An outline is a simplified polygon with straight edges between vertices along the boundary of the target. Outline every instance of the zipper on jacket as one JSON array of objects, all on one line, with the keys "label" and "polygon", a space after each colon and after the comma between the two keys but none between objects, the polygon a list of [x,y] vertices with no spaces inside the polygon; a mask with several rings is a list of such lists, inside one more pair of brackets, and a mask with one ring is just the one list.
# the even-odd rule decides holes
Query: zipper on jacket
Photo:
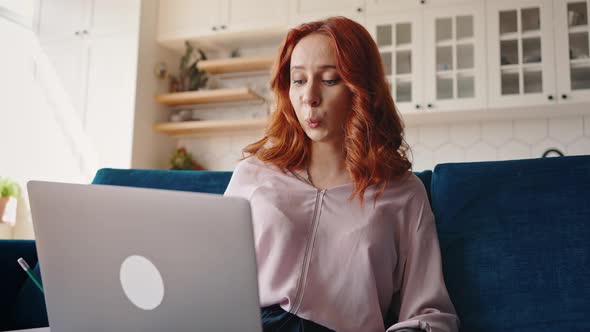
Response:
[{"label": "zipper on jacket", "polygon": [[292,314],[296,314],[300,308],[303,299],[304,287],[306,282],[307,276],[307,272],[309,268],[311,252],[312,251],[319,222],[319,220],[323,198],[326,192],[326,189],[322,190],[323,191],[317,190],[316,193],[316,198],[312,220],[312,233],[307,242],[301,276],[300,276],[295,299],[293,307],[294,309]]}]

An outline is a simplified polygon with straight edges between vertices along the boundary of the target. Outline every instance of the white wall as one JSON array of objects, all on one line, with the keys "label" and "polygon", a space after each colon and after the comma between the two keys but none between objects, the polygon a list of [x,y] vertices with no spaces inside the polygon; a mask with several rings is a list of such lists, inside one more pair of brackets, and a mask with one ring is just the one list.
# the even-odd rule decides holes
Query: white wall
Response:
[{"label": "white wall", "polygon": [[153,129],[154,123],[167,121],[166,107],[155,102],[154,96],[163,93],[167,92],[167,80],[156,80],[154,73],[154,69],[159,62],[163,62],[171,69],[177,66],[178,56],[159,46],[156,41],[158,0],[142,0],[139,35],[139,47],[140,51],[137,67],[137,71],[135,107],[131,164],[131,168],[169,168],[169,158],[174,153],[176,141],[170,137],[157,133]]},{"label": "white wall", "polygon": [[5,46],[0,53],[0,62],[2,69],[0,80],[0,175],[10,177],[18,181],[23,189],[23,193],[20,199],[16,227],[0,225],[0,238],[33,238],[27,199],[26,182],[33,179],[42,180],[77,182],[87,182],[91,171],[90,159],[77,150],[78,142],[83,140],[76,136],[77,131],[63,117],[63,110],[56,109],[56,103],[35,78],[35,52],[36,48],[35,37],[31,30],[0,16],[0,44]]}]

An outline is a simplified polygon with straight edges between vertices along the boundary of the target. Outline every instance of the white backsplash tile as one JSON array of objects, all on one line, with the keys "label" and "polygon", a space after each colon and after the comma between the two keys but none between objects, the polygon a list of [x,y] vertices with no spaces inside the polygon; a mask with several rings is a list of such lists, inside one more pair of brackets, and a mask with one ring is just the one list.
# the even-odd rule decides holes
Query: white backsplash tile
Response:
[{"label": "white backsplash tile", "polygon": [[584,136],[586,137],[581,137],[579,138],[575,141],[568,144],[567,149],[567,154],[570,155],[586,155],[590,154],[590,137]]},{"label": "white backsplash tile", "polygon": [[498,153],[497,155],[499,160],[523,159],[531,157],[531,149],[529,145],[523,143],[516,140],[512,140],[498,148]]},{"label": "white backsplash tile", "polygon": [[433,158],[433,154],[432,150],[423,145],[417,144],[411,147],[410,159],[412,162],[414,171],[421,171],[431,169],[435,163]]},{"label": "white backsplash tile", "polygon": [[493,146],[498,147],[506,143],[512,139],[513,132],[513,128],[512,121],[491,121],[482,123],[482,140],[492,145]]},{"label": "white backsplash tile", "polygon": [[407,143],[411,146],[418,143],[418,128],[414,127],[409,127],[405,128],[405,139]]},{"label": "white backsplash tile", "polygon": [[578,138],[584,136],[583,119],[579,116],[577,117],[555,118],[549,119],[549,137],[566,144],[574,141]]},{"label": "white backsplash tile", "polygon": [[481,125],[478,123],[469,123],[465,124],[461,124],[451,125],[449,129],[450,133],[450,141],[453,143],[465,148],[470,146],[481,139]]},{"label": "white backsplash tile", "polygon": [[465,150],[461,147],[452,143],[448,143],[433,151],[433,157],[435,164],[443,163],[456,162],[460,162],[464,160],[465,156]]},{"label": "white backsplash tile", "polygon": [[489,144],[485,142],[480,141],[467,148],[465,154],[465,161],[471,162],[480,161],[484,161],[497,160],[497,151],[494,147]]},{"label": "white backsplash tile", "polygon": [[449,130],[448,126],[425,126],[418,128],[418,142],[423,145],[431,149],[435,149],[443,145],[449,141]]},{"label": "white backsplash tile", "polygon": [[525,143],[529,144],[533,144],[540,141],[548,135],[548,119],[527,119],[525,120],[514,120],[514,138]]}]

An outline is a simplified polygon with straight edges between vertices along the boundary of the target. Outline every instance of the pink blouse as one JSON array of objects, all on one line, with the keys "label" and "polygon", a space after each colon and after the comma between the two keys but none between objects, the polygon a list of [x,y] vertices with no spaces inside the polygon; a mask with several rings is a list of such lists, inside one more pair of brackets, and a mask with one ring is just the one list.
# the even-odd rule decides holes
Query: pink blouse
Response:
[{"label": "pink blouse", "polygon": [[406,327],[420,328],[429,332],[458,331],[459,320],[447,292],[443,277],[439,244],[433,216],[424,186],[414,174],[409,171],[407,177],[389,186],[375,204],[373,198],[377,186],[370,186],[365,193],[365,205],[361,207],[358,200],[349,201],[353,186],[346,184],[323,190],[319,190],[290,172],[286,174],[254,157],[250,157],[238,164],[224,195],[246,198],[250,201],[253,219],[261,307],[278,304],[285,310],[339,332],[384,332],[384,317],[392,304],[399,314],[399,322],[386,329],[391,332]]}]

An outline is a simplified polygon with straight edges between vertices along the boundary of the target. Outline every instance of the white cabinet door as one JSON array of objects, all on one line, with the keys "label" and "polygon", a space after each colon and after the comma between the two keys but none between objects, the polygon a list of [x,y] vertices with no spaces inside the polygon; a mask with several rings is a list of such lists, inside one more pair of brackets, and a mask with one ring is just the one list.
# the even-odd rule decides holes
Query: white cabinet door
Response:
[{"label": "white cabinet door", "polygon": [[465,5],[474,5],[479,2],[481,1],[479,0],[416,0],[430,7],[436,7],[445,8],[452,5],[456,5],[460,4]]},{"label": "white cabinet door", "polygon": [[240,31],[274,27],[287,26],[289,5],[287,0],[226,0],[222,9],[222,21],[229,31]]},{"label": "white cabinet door", "polygon": [[93,0],[92,5],[90,19],[89,33],[95,36],[99,36],[116,33],[126,33],[130,31],[138,31],[139,28],[140,0]]},{"label": "white cabinet door", "polygon": [[552,0],[526,0],[519,1],[507,0],[487,1],[488,53],[489,107],[517,106],[547,104],[555,103],[555,85],[556,81],[555,72],[554,44],[552,15],[553,5]]},{"label": "white cabinet door", "polygon": [[483,1],[471,1],[470,5],[439,8],[432,6],[426,6],[424,10],[425,96],[425,105],[429,110],[442,111],[454,111],[464,109],[481,109],[486,107],[486,68],[485,37],[485,18]]},{"label": "white cabinet door", "polygon": [[469,5],[480,1],[478,0],[366,0],[367,15],[376,15],[388,13],[399,14],[399,10],[415,9],[421,7],[427,8],[434,6],[444,8],[461,3]]},{"label": "white cabinet door", "polygon": [[556,55],[557,77],[557,93],[556,97],[560,102],[573,102],[586,101],[590,100],[590,56],[589,43],[590,27],[588,23],[588,19],[590,14],[590,1],[586,0],[555,0],[554,5],[555,38],[556,42],[555,49]]},{"label": "white cabinet door", "polygon": [[419,8],[411,11],[402,11],[395,15],[370,16],[368,28],[379,48],[386,77],[390,83],[392,95],[398,110],[402,113],[421,112],[423,108],[422,102],[423,98],[423,82],[422,33],[422,12]]},{"label": "white cabinet door", "polygon": [[91,2],[87,0],[42,0],[39,4],[39,40],[43,53],[52,67],[54,73],[55,83],[60,85],[69,97],[68,101],[78,113],[82,121],[85,113],[86,89],[88,43],[84,32],[88,27]]},{"label": "white cabinet door", "polygon": [[159,4],[158,29],[158,39],[171,39],[192,38],[213,33],[220,30],[222,25],[221,20],[221,10],[223,5],[222,1],[198,0],[161,0]]},{"label": "white cabinet door", "polygon": [[39,36],[41,43],[50,43],[54,41],[72,40],[79,38],[82,34],[82,30],[88,28],[90,1],[86,0],[42,0],[39,4]]},{"label": "white cabinet door", "polygon": [[295,26],[299,24],[332,16],[344,16],[354,20],[364,25],[364,2],[360,0],[289,0],[290,6],[289,15],[289,20],[290,26]]},{"label": "white cabinet door", "polygon": [[49,43],[42,44],[42,50],[53,70],[55,74],[56,84],[60,84],[70,99],[69,101],[80,116],[81,122],[84,119],[86,99],[86,87],[88,46],[85,40],[68,40],[64,41],[53,41]]},{"label": "white cabinet door", "polygon": [[[399,14],[399,10],[415,9],[419,8],[423,6],[421,0],[367,0],[366,3],[367,15],[382,15],[388,13],[395,14]],[[369,21],[366,22],[369,23]]]}]

